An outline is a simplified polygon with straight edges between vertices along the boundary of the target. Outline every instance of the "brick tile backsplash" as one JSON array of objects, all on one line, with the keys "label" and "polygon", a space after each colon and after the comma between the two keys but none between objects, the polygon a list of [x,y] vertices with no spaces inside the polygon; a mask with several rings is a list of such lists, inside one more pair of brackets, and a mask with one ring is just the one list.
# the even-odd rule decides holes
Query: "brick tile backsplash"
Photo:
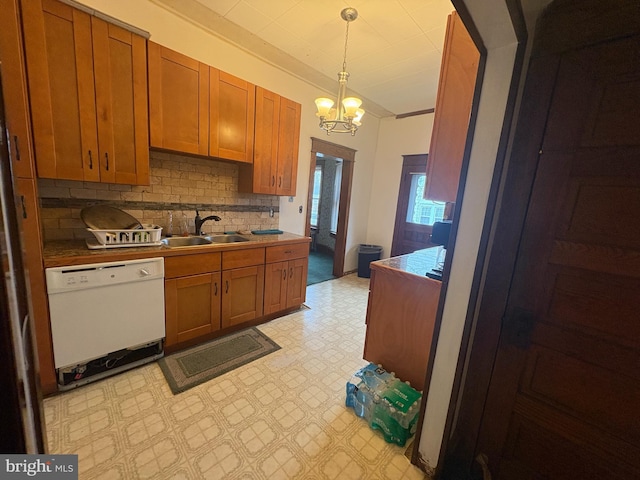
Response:
[{"label": "brick tile backsplash", "polygon": [[238,166],[232,163],[183,156],[170,153],[150,151],[150,186],[137,186],[63,180],[39,179],[38,186],[41,203],[42,226],[45,240],[82,239],[92,237],[79,216],[83,207],[95,204],[109,204],[128,212],[142,223],[161,225],[167,234],[169,212],[172,212],[175,234],[180,234],[180,224],[185,215],[190,233],[194,231],[195,208],[199,209],[202,217],[214,214],[223,218],[220,222],[206,222],[202,229],[206,232],[241,231],[278,228],[279,196],[238,193]]}]

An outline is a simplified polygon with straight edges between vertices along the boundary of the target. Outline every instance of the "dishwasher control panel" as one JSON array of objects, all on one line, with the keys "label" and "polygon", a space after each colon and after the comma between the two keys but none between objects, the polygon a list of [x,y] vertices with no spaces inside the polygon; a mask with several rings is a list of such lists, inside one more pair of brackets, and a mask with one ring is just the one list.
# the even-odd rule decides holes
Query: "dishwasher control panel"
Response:
[{"label": "dishwasher control panel", "polygon": [[109,285],[149,280],[164,277],[164,262],[162,257],[149,259],[131,260],[124,262],[114,262],[50,268],[46,269],[46,279],[48,294],[52,294],[87,288],[96,288]]}]

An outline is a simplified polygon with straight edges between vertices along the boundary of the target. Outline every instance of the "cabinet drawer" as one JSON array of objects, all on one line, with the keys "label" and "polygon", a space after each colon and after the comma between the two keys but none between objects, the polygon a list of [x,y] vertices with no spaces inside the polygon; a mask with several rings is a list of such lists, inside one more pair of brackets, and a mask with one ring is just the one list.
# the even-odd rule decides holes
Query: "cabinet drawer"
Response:
[{"label": "cabinet drawer", "polygon": [[266,252],[266,263],[270,263],[290,260],[291,259],[308,257],[309,251],[309,243],[300,243],[298,244],[292,244],[279,246],[267,247]]},{"label": "cabinet drawer", "polygon": [[165,278],[172,278],[213,272],[221,270],[221,256],[219,252],[214,253],[186,255],[171,257],[166,257],[164,265],[165,271]]},{"label": "cabinet drawer", "polygon": [[226,270],[264,264],[265,260],[265,248],[252,248],[254,249],[238,250],[226,252],[222,252],[222,266],[224,270]]}]

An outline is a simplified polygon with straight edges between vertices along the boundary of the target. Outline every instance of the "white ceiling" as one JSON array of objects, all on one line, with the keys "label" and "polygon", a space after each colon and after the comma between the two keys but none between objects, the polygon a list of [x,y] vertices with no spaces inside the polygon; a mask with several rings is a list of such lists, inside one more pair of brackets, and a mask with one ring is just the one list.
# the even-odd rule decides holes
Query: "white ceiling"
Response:
[{"label": "white ceiling", "polygon": [[447,18],[454,8],[449,0],[179,0],[155,0],[175,10],[211,31],[222,36],[319,87],[319,94],[330,95],[333,99],[337,94],[337,75],[342,66],[346,28],[347,24],[340,16],[341,10],[348,6],[357,8],[359,17],[349,24],[349,37],[347,53],[347,70],[350,74],[347,92],[362,97],[364,109],[379,116],[389,116],[434,108]]}]

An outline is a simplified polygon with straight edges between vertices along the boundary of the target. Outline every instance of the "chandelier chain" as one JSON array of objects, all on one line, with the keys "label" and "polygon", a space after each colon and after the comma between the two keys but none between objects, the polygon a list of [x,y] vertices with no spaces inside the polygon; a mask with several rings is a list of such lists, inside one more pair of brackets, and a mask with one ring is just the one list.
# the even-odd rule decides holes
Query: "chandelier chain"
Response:
[{"label": "chandelier chain", "polygon": [[348,41],[349,27],[350,21],[345,22],[347,23],[345,39],[344,53],[342,69],[343,72],[346,72],[346,65],[347,51]]}]

